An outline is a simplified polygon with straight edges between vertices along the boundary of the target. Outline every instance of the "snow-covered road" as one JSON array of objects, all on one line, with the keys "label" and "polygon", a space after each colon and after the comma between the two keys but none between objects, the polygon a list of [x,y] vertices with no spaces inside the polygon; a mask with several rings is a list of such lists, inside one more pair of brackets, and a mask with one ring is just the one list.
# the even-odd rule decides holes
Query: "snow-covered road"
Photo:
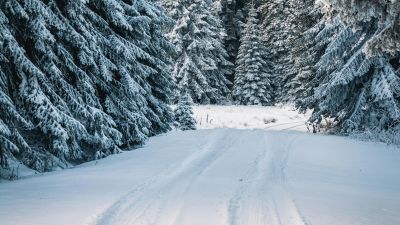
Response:
[{"label": "snow-covered road", "polygon": [[110,157],[101,161],[88,163],[74,169],[50,173],[41,176],[0,184],[0,225],[190,225],[341,225],[345,224],[358,225],[400,225],[400,149],[379,144],[357,142],[345,138],[321,136],[295,132],[277,132],[257,130],[216,129],[185,132],[175,132],[154,138],[142,149]]}]

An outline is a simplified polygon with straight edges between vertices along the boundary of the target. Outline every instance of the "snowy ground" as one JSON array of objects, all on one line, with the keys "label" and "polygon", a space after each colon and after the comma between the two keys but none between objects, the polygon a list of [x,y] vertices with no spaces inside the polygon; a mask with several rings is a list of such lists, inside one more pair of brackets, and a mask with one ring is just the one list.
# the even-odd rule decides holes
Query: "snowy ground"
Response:
[{"label": "snowy ground", "polygon": [[371,143],[359,142],[339,137],[313,135],[308,133],[285,131],[215,129],[184,132],[174,132],[154,138],[142,149],[113,156],[97,162],[91,162],[74,169],[55,172],[7,183],[0,184],[0,225],[187,225],[367,225],[400,225],[400,150],[393,147]]},{"label": "snowy ground", "polygon": [[195,118],[198,124],[199,129],[229,128],[246,129],[256,129],[279,130],[288,130],[307,131],[307,128],[305,124],[311,113],[304,114],[300,114],[293,108],[289,106],[276,107],[276,106],[267,107],[255,106],[194,106],[193,109]]}]

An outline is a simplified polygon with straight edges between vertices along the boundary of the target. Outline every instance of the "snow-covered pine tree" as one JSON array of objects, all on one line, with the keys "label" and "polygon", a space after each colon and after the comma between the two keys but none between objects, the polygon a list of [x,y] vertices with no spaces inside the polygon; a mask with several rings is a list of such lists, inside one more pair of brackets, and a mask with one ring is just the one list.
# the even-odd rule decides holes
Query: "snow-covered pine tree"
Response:
[{"label": "snow-covered pine tree", "polygon": [[293,0],[262,0],[261,10],[260,10],[262,17],[262,27],[265,43],[266,43],[271,55],[271,61],[273,62],[275,69],[274,74],[276,74],[275,80],[273,82],[276,87],[276,97],[279,102],[284,102],[292,100],[292,96],[289,94],[289,90],[292,84],[288,84],[297,72],[296,67],[296,61],[300,56],[303,51],[302,48],[302,42],[299,46],[299,39],[306,30],[316,23],[316,15],[313,15],[313,10],[314,0],[307,0],[303,1]]},{"label": "snow-covered pine tree", "polygon": [[147,29],[147,36],[143,36],[147,44],[142,48],[154,58],[147,63],[155,70],[146,78],[150,88],[147,92],[146,97],[150,110],[146,117],[151,121],[150,131],[150,135],[153,135],[165,132],[169,130],[173,119],[173,113],[170,106],[173,100],[174,90],[177,88],[175,82],[169,69],[173,63],[173,59],[172,57],[176,52],[174,45],[169,41],[165,34],[174,26],[174,22],[166,13],[165,9],[157,5],[138,1],[138,10],[141,16],[147,16],[150,20]]},{"label": "snow-covered pine tree", "polygon": [[[13,132],[7,132],[2,135],[18,147],[20,151],[2,151],[2,164],[6,165],[3,155],[8,160],[16,159],[30,167],[41,171],[64,166],[69,163],[81,162],[121,151],[120,147],[141,143],[150,135],[167,130],[174,116],[167,105],[172,86],[172,80],[165,68],[174,49],[163,35],[160,27],[167,27],[171,22],[158,7],[146,0],[130,1],[99,0],[87,2],[78,0],[64,1],[19,0],[0,2],[1,32],[0,36],[2,91],[5,95],[2,99],[0,108],[9,112],[15,109],[14,117],[19,117],[11,120],[6,113],[1,119]],[[17,124],[11,126],[10,121]]]},{"label": "snow-covered pine tree", "polygon": [[21,130],[28,129],[32,129],[32,123],[28,120],[16,109],[15,104],[12,98],[15,93],[15,87],[10,86],[12,77],[6,75],[9,73],[7,65],[9,62],[5,54],[7,54],[4,48],[8,43],[13,42],[16,44],[8,28],[8,20],[0,7],[0,168],[8,168],[9,164],[8,159],[20,160],[24,160],[27,164],[29,159],[40,164],[40,160],[35,156],[32,150],[21,135]]},{"label": "snow-covered pine tree", "polygon": [[196,128],[196,121],[193,116],[193,112],[192,108],[193,102],[190,95],[187,93],[183,93],[185,94],[181,94],[179,98],[178,103],[174,111],[175,117],[175,124],[177,128],[184,131],[187,130],[195,130]]},{"label": "snow-covered pine tree", "polygon": [[183,8],[183,12],[169,36],[177,48],[178,56],[174,66],[173,73],[177,81],[181,93],[188,92],[196,103],[200,103],[204,104],[211,103],[222,103],[226,102],[230,91],[228,87],[230,84],[225,75],[231,73],[232,65],[227,59],[228,56],[224,48],[223,41],[225,34],[221,22],[212,12],[210,4],[202,0],[179,0],[179,6]]},{"label": "snow-covered pine tree", "polygon": [[296,29],[294,21],[295,19],[295,0],[263,0],[260,8],[261,16],[261,21],[262,31],[266,45],[270,52],[270,59],[274,65],[274,74],[276,75],[273,81],[272,81],[276,87],[275,92],[277,101],[282,101],[281,97],[286,95],[283,90],[283,86],[286,79],[287,70],[291,68],[293,64],[293,59],[291,55],[291,48],[294,47],[290,44],[295,40],[295,33]]},{"label": "snow-covered pine tree", "polygon": [[[305,42],[309,43],[309,47],[304,53],[304,59],[305,63],[301,60],[296,64],[299,71],[298,73],[289,84],[290,84],[292,88],[291,90],[295,99],[296,106],[300,109],[301,112],[305,112],[308,108],[312,108],[316,107],[316,102],[314,98],[314,89],[326,79],[326,73],[317,66],[320,59],[325,53],[329,45],[335,38],[338,34],[340,30],[345,28],[339,18],[329,19],[327,17],[323,17],[321,21],[304,33]],[[331,66],[339,61],[332,62]],[[331,69],[336,67],[332,66]]]},{"label": "snow-covered pine tree", "polygon": [[324,0],[323,3],[328,14],[334,15],[338,13],[342,21],[348,25],[350,25],[354,28],[361,28],[363,23],[378,23],[379,31],[370,39],[365,47],[365,50],[368,55],[380,54],[383,52],[390,54],[392,56],[398,55],[400,47],[400,1],[392,0],[387,1],[383,0],[376,1],[376,0],[351,1],[343,0]]},{"label": "snow-covered pine tree", "polygon": [[7,1],[0,3],[1,8],[8,21],[9,33],[5,32],[6,40],[2,45],[2,50],[7,62],[2,66],[9,81],[8,86],[14,90],[10,96],[14,102],[15,108],[35,125],[33,129],[28,132],[21,128],[19,132],[34,154],[38,156],[40,160],[33,157],[26,159],[15,153],[10,159],[16,158],[32,168],[42,171],[56,166],[64,167],[67,159],[78,160],[83,158],[83,152],[79,147],[78,142],[83,142],[90,139],[88,133],[79,119],[79,115],[85,115],[85,109],[81,105],[80,99],[76,96],[77,92],[67,82],[68,74],[61,74],[55,65],[58,61],[55,51],[60,47],[50,29],[54,28],[54,32],[67,32],[66,27],[61,25],[62,24],[41,1],[33,0],[31,1]]},{"label": "snow-covered pine tree", "polygon": [[157,1],[165,10],[170,17],[174,20],[178,20],[182,15],[185,8],[184,5],[182,5],[180,1],[174,0],[157,0]]},{"label": "snow-covered pine tree", "polygon": [[300,99],[302,99],[310,94],[310,90],[305,86],[308,82],[315,74],[315,65],[325,49],[326,45],[318,43],[315,38],[324,27],[326,21],[322,17],[321,7],[315,6],[314,1],[305,1],[297,8],[295,20],[297,30],[295,34],[296,36],[291,43],[287,43],[291,46],[291,48],[286,57],[291,58],[290,67],[285,68],[283,76],[284,79],[282,88],[283,92],[280,97],[280,100],[284,102],[289,102],[293,103]]},{"label": "snow-covered pine tree", "polygon": [[257,10],[253,7],[250,10],[246,24],[241,39],[236,65],[236,69],[233,96],[237,104],[248,105],[272,105],[274,100],[272,81],[273,77],[273,65],[268,61],[267,56],[268,52],[263,43],[261,33],[258,22],[259,22]]},{"label": "snow-covered pine tree", "polygon": [[[218,2],[221,7],[219,12],[219,16],[221,19],[225,30],[227,34],[224,41],[225,48],[228,54],[228,60],[233,64],[235,64],[238,52],[240,42],[241,32],[246,19],[245,14],[245,6],[247,1],[243,0],[219,0]],[[227,75],[229,81],[233,83],[234,81],[234,70],[232,73]]]},{"label": "snow-covered pine tree", "polygon": [[[316,65],[317,70],[315,75],[307,85],[314,88],[312,96],[302,101],[301,105],[314,109],[311,121],[320,121],[322,117],[330,117],[336,119],[340,128],[340,132],[347,133],[355,131],[376,130],[396,130],[395,126],[399,127],[400,81],[399,74],[395,72],[399,67],[399,51],[397,46],[399,39],[395,31],[398,26],[398,17],[400,10],[397,3],[362,1],[347,2],[343,1],[328,0],[324,3],[332,22],[316,36],[317,40],[329,40],[330,42],[324,54]],[[326,38],[327,35],[334,38]]]},{"label": "snow-covered pine tree", "polygon": [[[150,126],[161,122],[154,111],[158,106],[163,107],[168,110],[166,104],[158,104],[156,99],[151,98],[154,90],[148,81],[159,72],[164,63],[157,58],[154,46],[150,48],[157,39],[151,36],[155,34],[153,26],[157,25],[153,18],[158,17],[158,10],[146,1],[121,1],[100,0],[96,1],[91,1],[87,3],[87,12],[84,17],[75,19],[75,25],[76,29],[82,29],[82,27],[94,28],[97,33],[91,32],[82,32],[86,39],[101,43],[100,47],[98,50],[101,62],[105,62],[101,68],[112,73],[105,73],[112,76],[111,83],[107,76],[97,80],[100,88],[103,94],[103,103],[107,111],[113,118],[117,118],[116,123],[119,130],[123,130],[124,138],[126,144],[132,144],[141,143],[145,140],[147,135],[151,134]],[[169,90],[171,85],[165,82],[164,90]],[[160,54],[166,46],[161,46]],[[106,30],[107,24],[111,25]],[[161,90],[159,85],[156,89]],[[74,20],[73,16],[69,20]],[[164,57],[161,53],[159,57]],[[148,103],[152,103],[152,108]],[[84,24],[89,22],[88,26]]]},{"label": "snow-covered pine tree", "polygon": [[381,55],[369,56],[364,51],[369,42],[379,31],[377,24],[371,23],[364,23],[364,25],[358,24],[359,29],[354,31],[352,27],[343,25],[339,32],[334,39],[329,45],[317,65],[319,75],[314,78],[319,80],[313,83],[318,83],[310,102],[308,100],[309,107],[314,109],[311,121],[320,121],[322,117],[329,118],[336,118],[341,132],[346,133],[357,131],[363,131],[369,129],[378,129],[383,130],[398,125],[400,117],[399,99],[400,93],[400,78],[396,75],[394,67],[391,65],[389,56],[383,53]]}]

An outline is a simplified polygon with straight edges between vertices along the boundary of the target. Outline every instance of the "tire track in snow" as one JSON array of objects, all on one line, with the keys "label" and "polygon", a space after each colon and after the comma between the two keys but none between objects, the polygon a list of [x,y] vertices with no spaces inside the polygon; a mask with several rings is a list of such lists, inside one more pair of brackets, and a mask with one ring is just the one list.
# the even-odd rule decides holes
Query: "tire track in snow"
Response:
[{"label": "tire track in snow", "polygon": [[273,206],[273,207],[276,217],[277,225],[283,225],[282,222],[281,218],[280,211],[278,208],[277,203],[275,199],[272,200]]},{"label": "tire track in snow", "polygon": [[[242,138],[240,136],[235,138],[238,133],[232,130],[229,134],[225,134],[222,138],[217,138],[215,143],[211,144],[206,147],[212,152],[197,163],[194,163],[194,166],[190,165],[190,169],[187,169],[173,179],[167,180],[168,182],[164,184],[156,186],[157,188],[157,195],[162,197],[158,199],[154,199],[150,204],[149,202],[147,209],[137,218],[132,220],[129,224],[136,224],[146,218],[152,217],[152,221],[143,223],[140,224],[158,224],[157,221],[164,210],[168,210],[169,217],[169,221],[164,221],[160,224],[176,224],[179,219],[182,210],[184,198],[186,194],[195,183],[198,178],[203,174],[223,155],[237,142]],[[172,197],[167,195],[173,195],[173,201],[174,205],[181,204],[175,211],[174,215],[170,214],[175,210],[170,210],[167,203]],[[222,147],[218,145],[222,143]],[[153,215],[149,215],[151,212]],[[157,210],[153,209],[157,208]]]},{"label": "tire track in snow", "polygon": [[[265,127],[266,131],[267,130],[271,128],[275,128],[277,127],[291,125],[299,124],[301,125],[297,125],[294,127],[301,126],[305,126],[306,121],[292,121],[294,122],[278,123],[277,123],[273,125]],[[286,127],[285,129],[287,129]],[[300,124],[301,123],[303,124]]]},{"label": "tire track in snow", "polygon": [[[262,150],[255,162],[249,170],[246,177],[249,182],[243,183],[237,190],[229,202],[228,208],[229,222],[230,225],[243,225],[250,224],[255,225],[259,224],[280,225],[288,224],[295,225],[307,225],[304,216],[301,214],[296,205],[286,190],[286,178],[285,171],[292,146],[297,136],[293,136],[285,145],[279,140],[273,139],[273,133],[266,132],[263,137]],[[259,218],[255,221],[251,221],[255,218]]]},{"label": "tire track in snow", "polygon": [[285,170],[286,170],[288,164],[288,160],[292,150],[292,147],[297,138],[297,135],[293,135],[282,147],[278,147],[277,156],[276,154],[277,160],[272,161],[273,170],[276,180],[276,185],[272,189],[270,195],[275,213],[277,217],[277,223],[280,225],[286,224],[301,225],[307,225],[306,219],[301,213],[288,191],[286,174]]},{"label": "tire track in snow", "polygon": [[[154,224],[157,216],[164,207],[166,199],[162,199],[163,192],[173,189],[176,184],[183,180],[182,191],[186,192],[190,187],[195,179],[199,176],[235,143],[239,137],[233,137],[235,131],[216,130],[207,139],[206,143],[197,151],[189,156],[181,163],[177,166],[171,166],[164,172],[149,179],[143,183],[138,185],[122,197],[97,217],[91,224],[96,225],[148,224]],[[218,143],[223,145],[218,148]],[[230,145],[224,145],[230,141]],[[154,208],[158,208],[155,213]],[[162,206],[155,207],[157,204]]]},{"label": "tire track in snow", "polygon": [[[91,225],[95,225],[112,224],[115,220],[114,218],[118,216],[123,210],[122,209],[127,207],[135,201],[137,197],[135,196],[143,194],[146,191],[147,187],[151,186],[151,184],[173,172],[174,171],[178,170],[188,164],[197,157],[196,151],[194,154],[190,154],[183,162],[178,165],[169,166],[165,171],[161,173],[144,181],[143,183],[136,185],[130,189],[131,190],[122,196],[114,203],[103,212],[95,217],[91,222],[87,224]],[[200,149],[204,149],[206,146],[208,137],[202,144],[198,146]],[[212,133],[216,133],[215,131]],[[214,134],[210,135],[213,136]]]},{"label": "tire track in snow", "polygon": [[266,144],[266,140],[262,137],[261,150],[254,162],[251,166],[246,173],[245,178],[242,185],[238,188],[234,195],[229,202],[228,209],[228,216],[229,216],[228,220],[230,225],[239,225],[238,220],[240,219],[239,214],[240,205],[244,198],[247,193],[252,190],[251,186],[254,186],[255,182],[263,177],[263,172],[264,168],[263,167],[267,164],[266,159],[267,161],[267,154],[270,153],[267,149]]}]

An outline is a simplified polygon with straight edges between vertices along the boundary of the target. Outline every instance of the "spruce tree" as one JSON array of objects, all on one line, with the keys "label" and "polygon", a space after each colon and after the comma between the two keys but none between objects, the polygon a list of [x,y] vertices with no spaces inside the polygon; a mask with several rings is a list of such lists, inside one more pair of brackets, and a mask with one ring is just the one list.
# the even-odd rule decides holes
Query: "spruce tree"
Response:
[{"label": "spruce tree", "polygon": [[171,78],[165,69],[170,61],[170,57],[174,49],[164,36],[161,27],[168,27],[173,23],[159,7],[148,1],[142,0],[133,1],[105,0],[84,1],[78,0],[65,1],[19,0],[0,2],[0,49],[1,103],[0,110],[5,113],[0,118],[6,126],[0,137],[8,140],[7,149],[0,152],[2,166],[6,168],[8,160],[17,160],[34,169],[41,171],[50,170],[56,167],[62,167],[119,152],[122,148],[130,145],[141,144],[151,135],[168,130],[174,116],[168,105],[173,86]]},{"label": "spruce tree", "polygon": [[293,100],[291,90],[291,81],[297,72],[296,65],[296,61],[301,59],[301,55],[306,47],[303,46],[304,43],[299,40],[304,32],[318,22],[318,15],[314,15],[312,10],[315,0],[309,0],[302,1],[292,0],[262,0],[261,11],[263,36],[271,55],[271,60],[275,66],[274,74],[276,74],[275,78],[273,82],[276,87],[276,99],[280,102],[289,102]]},{"label": "spruce tree", "polygon": [[179,7],[183,7],[182,13],[178,19],[176,24],[169,36],[177,48],[178,56],[173,69],[173,73],[179,86],[180,93],[188,92],[196,103],[208,104],[209,103],[222,103],[226,102],[230,91],[228,87],[230,84],[225,75],[231,73],[232,65],[227,59],[228,56],[224,48],[223,41],[225,34],[220,20],[212,13],[211,6],[208,2],[200,0],[180,0]]},{"label": "spruce tree", "polygon": [[164,8],[166,12],[173,20],[178,20],[182,15],[185,8],[183,3],[182,5],[181,2],[182,1],[173,0],[157,0],[158,3]]},{"label": "spruce tree", "polygon": [[236,70],[233,94],[235,100],[237,104],[248,105],[273,105],[273,89],[272,82],[273,76],[272,72],[273,68],[271,63],[268,60],[266,56],[267,50],[262,42],[261,33],[258,22],[259,23],[257,11],[252,7],[249,13],[246,25],[243,32],[239,49],[239,52],[236,64]]},{"label": "spruce tree", "polygon": [[192,99],[188,93],[185,93],[180,96],[176,109],[174,110],[176,127],[183,131],[188,130],[195,130],[196,128],[196,121],[193,117],[192,105],[193,105]]},{"label": "spruce tree", "polygon": [[365,23],[356,31],[350,26],[343,24],[334,38],[317,64],[317,75],[312,83],[316,84],[313,95],[306,102],[310,108],[314,109],[311,121],[321,121],[322,117],[329,118],[335,118],[342,133],[349,133],[355,131],[362,131],[373,129],[384,130],[397,125],[400,118],[399,98],[400,92],[400,79],[396,73],[395,69],[391,63],[389,55],[385,54],[374,56],[368,56],[365,51],[370,39],[375,36],[377,27],[372,23]]},{"label": "spruce tree", "polygon": [[312,95],[304,99],[300,104],[314,110],[311,120],[319,122],[323,117],[334,118],[342,133],[350,133],[355,131],[376,130],[398,130],[400,118],[400,80],[398,72],[399,51],[396,47],[399,42],[397,31],[398,27],[397,19],[399,14],[398,3],[361,1],[355,1],[350,3],[343,1],[330,0],[323,3],[332,22],[327,24],[315,38],[316,42],[329,43],[324,53],[320,58],[315,67],[315,76],[305,85],[313,88]]},{"label": "spruce tree", "polygon": [[[321,21],[304,33],[305,41],[309,47],[303,53],[304,58],[298,62],[297,66],[299,71],[293,79],[287,84],[292,86],[291,92],[297,107],[299,108],[301,112],[305,112],[309,108],[315,108],[317,103],[314,98],[313,99],[315,88],[326,79],[326,73],[319,69],[318,64],[321,58],[325,53],[330,43],[334,41],[340,30],[343,29],[343,25],[338,18],[330,19],[323,17]],[[333,61],[329,66],[334,65]]]},{"label": "spruce tree", "polygon": [[[246,1],[240,0],[218,0],[221,7],[218,15],[220,17],[227,35],[224,39],[225,48],[228,54],[228,60],[233,64],[235,64],[237,56],[240,43],[241,31],[246,19],[245,14],[245,5]],[[229,81],[233,83],[234,81],[234,71],[230,71],[232,73],[227,75]]]},{"label": "spruce tree", "polygon": [[275,92],[277,101],[282,101],[281,97],[285,97],[286,93],[284,93],[283,88],[288,69],[290,69],[293,63],[293,59],[291,56],[291,52],[292,46],[289,44],[295,39],[294,32],[296,29],[294,22],[295,15],[294,10],[295,5],[293,0],[280,0],[274,1],[268,0],[264,0],[260,8],[261,16],[261,23],[264,40],[270,52],[270,59],[274,65],[274,74],[276,74],[275,78],[273,82],[276,87]]},{"label": "spruce tree", "polygon": [[293,35],[296,36],[291,40],[293,41],[285,43],[290,47],[286,57],[291,59],[287,67],[283,69],[283,81],[281,89],[280,98],[279,96],[280,101],[294,103],[310,95],[310,89],[306,87],[306,86],[309,81],[315,75],[315,65],[325,49],[327,45],[319,42],[315,39],[316,35],[324,28],[326,21],[323,17],[321,7],[314,5],[314,1],[304,1],[295,12],[295,16],[294,21],[296,29]]},{"label": "spruce tree", "polygon": [[332,15],[338,14],[341,20],[346,24],[351,26],[356,29],[361,29],[364,23],[373,23],[377,25],[378,29],[365,46],[365,52],[369,55],[378,55],[383,52],[388,54],[392,57],[398,57],[400,46],[400,25],[399,21],[400,11],[400,1],[379,1],[373,0],[355,1],[349,2],[345,0],[328,0],[323,2],[324,6],[327,10],[327,14]]}]

